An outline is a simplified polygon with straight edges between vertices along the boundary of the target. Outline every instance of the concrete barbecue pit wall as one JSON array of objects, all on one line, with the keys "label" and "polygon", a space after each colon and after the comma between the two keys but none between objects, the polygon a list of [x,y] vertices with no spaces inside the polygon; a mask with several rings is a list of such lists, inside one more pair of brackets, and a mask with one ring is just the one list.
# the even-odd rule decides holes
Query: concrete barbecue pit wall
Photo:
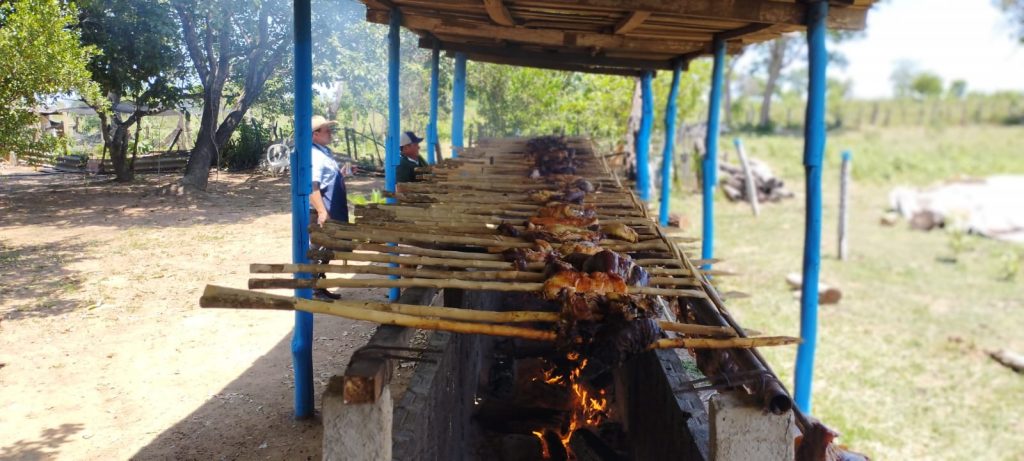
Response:
[{"label": "concrete barbecue pit wall", "polygon": [[[419,362],[406,390],[398,402],[392,402],[386,385],[377,402],[361,404],[344,404],[342,390],[343,382],[340,376],[333,377],[324,395],[324,458],[335,460],[478,460],[474,433],[479,431],[472,419],[475,395],[492,340],[488,337],[435,332],[430,337],[428,347],[439,349],[443,352],[427,355],[437,363]],[[662,350],[640,354],[616,372],[616,379],[625,393],[626,424],[629,428],[633,459],[710,460],[708,416],[698,394],[685,384],[694,378],[688,374],[679,355],[686,351]],[[501,309],[502,293],[452,290],[445,290],[445,306],[494,310]],[[407,290],[401,302],[423,297]]]}]

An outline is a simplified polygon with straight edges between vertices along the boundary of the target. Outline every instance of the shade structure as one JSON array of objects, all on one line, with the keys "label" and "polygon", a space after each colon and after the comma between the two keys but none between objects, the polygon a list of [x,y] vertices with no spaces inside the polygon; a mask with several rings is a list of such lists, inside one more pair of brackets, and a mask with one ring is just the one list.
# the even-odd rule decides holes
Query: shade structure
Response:
[{"label": "shade structure", "polygon": [[[719,0],[562,0],[548,1],[526,0],[447,0],[440,2],[421,0],[361,0],[367,7],[367,21],[388,24],[392,7],[401,10],[401,24],[420,37],[420,46],[464,54],[469,60],[550,69],[611,74],[640,75],[641,70],[672,70],[678,60],[686,61],[712,52],[711,45],[716,38],[726,41],[731,53],[747,45],[770,40],[788,32],[804,30],[810,2],[771,0],[738,0],[726,2]],[[865,26],[867,11],[874,0],[831,1],[825,24],[832,29],[860,29]]]}]

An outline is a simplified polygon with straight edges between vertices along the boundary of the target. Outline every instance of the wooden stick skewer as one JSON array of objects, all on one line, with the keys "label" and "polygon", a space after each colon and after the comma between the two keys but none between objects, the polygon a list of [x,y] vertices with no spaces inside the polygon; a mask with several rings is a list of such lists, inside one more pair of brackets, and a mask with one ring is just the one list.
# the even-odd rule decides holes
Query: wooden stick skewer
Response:
[{"label": "wooden stick skewer", "polygon": [[[502,281],[541,282],[545,280],[544,274],[540,272],[511,270],[493,271],[446,271],[440,270],[364,265],[310,264],[250,264],[250,273],[270,273],[274,274],[291,273],[339,273],[385,275],[391,275],[414,278],[449,279],[483,281],[498,280]],[[691,277],[650,277],[649,284],[653,286],[699,286],[699,281]]]},{"label": "wooden stick skewer", "polygon": [[[543,288],[544,283],[518,282],[499,282],[477,281],[450,279],[433,279],[417,278],[395,279],[289,279],[274,278],[269,279],[252,278],[247,282],[250,289],[288,289],[311,288],[401,288],[423,287],[442,289],[485,290],[513,292],[540,292]],[[696,290],[649,287],[628,287],[628,294],[656,295],[673,297],[706,298],[704,291]]]},{"label": "wooden stick skewer", "polygon": [[[346,301],[324,302],[292,297],[207,285],[199,304],[205,308],[247,308],[285,310],[294,310],[339,316],[359,320],[424,329],[449,331],[460,333],[515,337],[541,341],[554,341],[557,335],[551,331],[512,326],[451,320],[456,318],[481,322],[499,319],[511,322],[540,322],[557,321],[557,313],[516,311],[504,313],[413,305],[376,303],[367,301]],[[737,348],[792,344],[797,338],[766,337],[762,338],[739,338],[731,337],[724,339],[694,338],[663,339],[651,344],[648,348]],[[701,325],[660,323],[676,331],[693,334],[735,334],[721,327],[708,327]]]}]

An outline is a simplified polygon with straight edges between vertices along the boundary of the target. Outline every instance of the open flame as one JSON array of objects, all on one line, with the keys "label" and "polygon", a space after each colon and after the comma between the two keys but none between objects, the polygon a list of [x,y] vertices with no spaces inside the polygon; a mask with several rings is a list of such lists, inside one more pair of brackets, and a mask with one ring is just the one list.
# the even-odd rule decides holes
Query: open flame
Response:
[{"label": "open flame", "polygon": [[569,382],[574,400],[570,423],[567,431],[561,435],[561,440],[564,446],[568,449],[570,439],[573,433],[581,427],[595,427],[607,417],[608,401],[602,388],[596,395],[592,396],[589,391],[579,380],[580,373],[587,363],[587,359],[583,359],[577,367],[569,375]]},{"label": "open flame", "polygon": [[[601,389],[595,393],[588,389],[586,385],[580,381],[580,376],[588,360],[584,358],[579,363],[568,375],[557,374],[553,368],[544,370],[542,378],[546,384],[568,386],[572,398],[570,420],[564,431],[558,434],[561,442],[567,452],[571,453],[569,442],[574,432],[581,428],[590,427],[596,427],[608,417],[609,402],[605,390]],[[544,458],[548,459],[551,455],[542,431],[538,431],[531,432],[541,441]],[[579,359],[578,354],[570,353],[568,359],[574,361]]]}]

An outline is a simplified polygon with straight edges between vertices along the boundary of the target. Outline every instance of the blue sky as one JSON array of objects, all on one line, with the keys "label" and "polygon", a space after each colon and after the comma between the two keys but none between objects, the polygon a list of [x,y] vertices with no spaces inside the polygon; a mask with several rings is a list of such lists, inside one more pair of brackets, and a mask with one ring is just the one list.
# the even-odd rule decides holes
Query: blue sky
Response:
[{"label": "blue sky", "polygon": [[1024,90],[1024,47],[1012,38],[1011,29],[999,10],[992,5],[990,0],[891,0],[877,5],[869,12],[866,36],[857,40],[845,42],[836,47],[849,59],[849,66],[843,71],[834,72],[853,79],[855,97],[885,97],[891,95],[891,83],[889,79],[894,64],[901,60],[908,60],[916,64],[918,69],[936,72],[947,82],[957,78],[968,81],[968,89],[987,92],[998,90]]}]

